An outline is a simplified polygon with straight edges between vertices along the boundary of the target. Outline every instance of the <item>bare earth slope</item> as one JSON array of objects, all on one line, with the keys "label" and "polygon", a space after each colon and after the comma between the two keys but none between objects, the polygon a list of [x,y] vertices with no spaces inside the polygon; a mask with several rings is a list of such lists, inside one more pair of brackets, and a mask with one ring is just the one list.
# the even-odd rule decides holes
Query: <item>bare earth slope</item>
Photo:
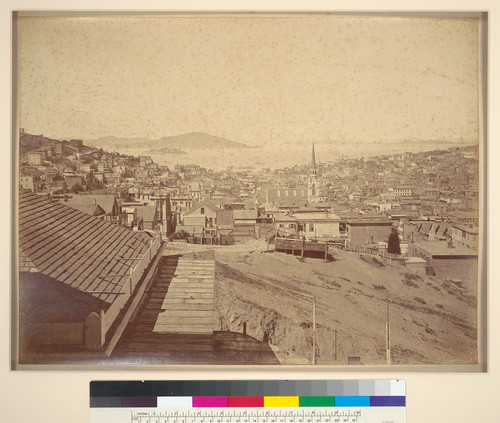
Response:
[{"label": "bare earth slope", "polygon": [[439,278],[413,274],[398,262],[383,261],[383,266],[377,265],[371,257],[344,251],[334,252],[334,261],[328,262],[318,259],[307,258],[302,261],[297,257],[281,253],[265,252],[266,246],[262,241],[252,241],[229,247],[216,247],[216,330],[242,331],[245,322],[247,334],[261,340],[268,340],[282,364],[306,364],[312,361],[312,320],[313,300],[316,304],[316,339],[318,364],[347,364],[348,356],[358,356],[364,364],[386,364],[385,343],[385,330],[388,300],[391,331],[391,347],[392,364],[469,364],[477,362],[477,306],[476,293],[460,289]]}]

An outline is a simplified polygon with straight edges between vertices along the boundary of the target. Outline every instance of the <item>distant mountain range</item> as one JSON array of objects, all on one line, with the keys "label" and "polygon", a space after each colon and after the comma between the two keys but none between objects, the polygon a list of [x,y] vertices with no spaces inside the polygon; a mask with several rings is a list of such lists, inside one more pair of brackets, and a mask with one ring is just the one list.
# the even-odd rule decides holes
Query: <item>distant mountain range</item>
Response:
[{"label": "distant mountain range", "polygon": [[145,151],[150,150],[155,153],[178,154],[184,154],[185,150],[196,149],[205,150],[243,148],[252,148],[251,146],[241,143],[228,140],[227,139],[200,132],[193,132],[180,135],[161,138],[153,140],[146,138],[121,138],[112,136],[89,140],[84,140],[85,144],[108,150],[114,150],[139,148]]}]

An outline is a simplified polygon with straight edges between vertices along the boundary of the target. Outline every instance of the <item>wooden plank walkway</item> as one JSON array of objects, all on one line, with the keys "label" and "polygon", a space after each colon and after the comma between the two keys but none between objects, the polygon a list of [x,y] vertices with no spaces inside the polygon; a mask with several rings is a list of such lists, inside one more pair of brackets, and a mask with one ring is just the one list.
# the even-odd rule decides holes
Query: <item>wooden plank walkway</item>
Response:
[{"label": "wooden plank walkway", "polygon": [[129,324],[111,357],[111,361],[142,364],[179,364],[183,363],[196,364],[204,364],[213,363],[213,327],[215,263],[214,250],[178,255],[165,255],[160,260],[157,272],[145,296],[136,316]]},{"label": "wooden plank walkway", "polygon": [[[163,310],[157,316],[153,332],[168,334],[189,334],[212,335],[213,331],[214,299],[215,263],[214,250],[184,254],[178,258],[178,263],[173,263],[171,259],[167,256],[158,273],[157,290],[151,294],[151,299],[162,299],[164,284],[169,283],[168,289],[159,308]],[[148,316],[149,311],[144,311],[144,316]]]},{"label": "wooden plank walkway", "polygon": [[137,314],[129,324],[108,362],[129,364],[279,364],[269,345],[243,334],[213,331],[215,263],[214,250],[193,252],[185,252],[181,255],[166,255],[161,258],[156,275],[150,285]]}]

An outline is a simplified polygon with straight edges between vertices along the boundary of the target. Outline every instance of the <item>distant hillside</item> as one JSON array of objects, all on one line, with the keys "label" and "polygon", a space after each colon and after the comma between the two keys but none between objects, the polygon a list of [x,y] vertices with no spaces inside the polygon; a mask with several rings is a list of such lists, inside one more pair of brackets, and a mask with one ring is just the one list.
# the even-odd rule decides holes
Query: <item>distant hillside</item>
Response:
[{"label": "distant hillside", "polygon": [[242,143],[232,141],[205,133],[195,132],[175,136],[163,137],[159,139],[153,140],[146,138],[132,138],[104,137],[85,141],[86,144],[105,149],[122,149],[139,148],[159,151],[172,152],[175,154],[180,154],[184,153],[186,149],[211,149],[251,148],[247,145]]},{"label": "distant hillside", "polygon": [[60,142],[61,141],[53,139],[39,135],[35,135],[22,132],[19,138],[19,148],[20,156],[30,151],[33,151],[43,147],[51,147]]}]

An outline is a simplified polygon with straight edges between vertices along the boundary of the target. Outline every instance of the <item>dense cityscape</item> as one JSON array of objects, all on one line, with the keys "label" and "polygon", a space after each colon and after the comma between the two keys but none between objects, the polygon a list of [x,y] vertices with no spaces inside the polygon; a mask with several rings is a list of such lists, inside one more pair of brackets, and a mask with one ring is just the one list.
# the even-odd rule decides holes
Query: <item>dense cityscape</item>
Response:
[{"label": "dense cityscape", "polygon": [[[231,166],[219,171],[187,163],[170,167],[158,165],[149,155],[132,156],[88,146],[81,140],[57,140],[20,131],[20,275],[24,291],[20,317],[22,353],[27,362],[67,360],[73,355],[59,352],[62,344],[74,348],[103,353],[103,357],[125,356],[132,360],[149,360],[151,345],[143,336],[194,336],[197,344],[205,333],[211,341],[202,356],[183,355],[188,362],[219,362],[258,363],[299,363],[360,364],[362,359],[374,363],[475,362],[479,231],[479,188],[478,148],[474,146],[372,157],[338,158],[331,161],[317,161],[318,149],[312,142],[309,165],[260,170]],[[409,330],[402,325],[399,343],[390,348],[388,325],[384,347],[376,330],[369,341],[357,333],[357,324],[344,317],[336,324],[328,298],[340,289],[334,300],[337,308],[349,307],[353,294],[360,301],[383,302],[412,313],[435,314],[439,320],[433,327],[412,317],[408,324],[426,328],[419,346]],[[61,282],[77,291],[82,307],[69,321],[95,319],[95,338],[86,330],[78,335],[50,335],[60,322],[62,310],[74,301],[59,293]],[[179,355],[164,349],[171,343],[160,337],[157,362],[177,362]],[[449,359],[428,343],[461,344]],[[241,340],[228,339],[235,334],[263,344],[244,346],[255,355],[250,358],[241,351]],[[139,310],[133,300],[147,298],[134,326],[126,312]],[[296,291],[291,302],[277,306],[271,298]],[[188,269],[197,269],[202,273],[189,279],[175,279]],[[311,327],[309,306],[312,301],[319,314]],[[27,312],[44,298],[44,312]],[[352,347],[336,346],[342,334]],[[160,292],[143,293],[148,282]],[[115,329],[119,321],[130,322],[124,330]],[[39,276],[48,284],[41,293]],[[375,320],[390,321],[377,311]],[[165,299],[159,309],[155,296]],[[239,354],[234,354],[235,343],[240,346]]]}]

